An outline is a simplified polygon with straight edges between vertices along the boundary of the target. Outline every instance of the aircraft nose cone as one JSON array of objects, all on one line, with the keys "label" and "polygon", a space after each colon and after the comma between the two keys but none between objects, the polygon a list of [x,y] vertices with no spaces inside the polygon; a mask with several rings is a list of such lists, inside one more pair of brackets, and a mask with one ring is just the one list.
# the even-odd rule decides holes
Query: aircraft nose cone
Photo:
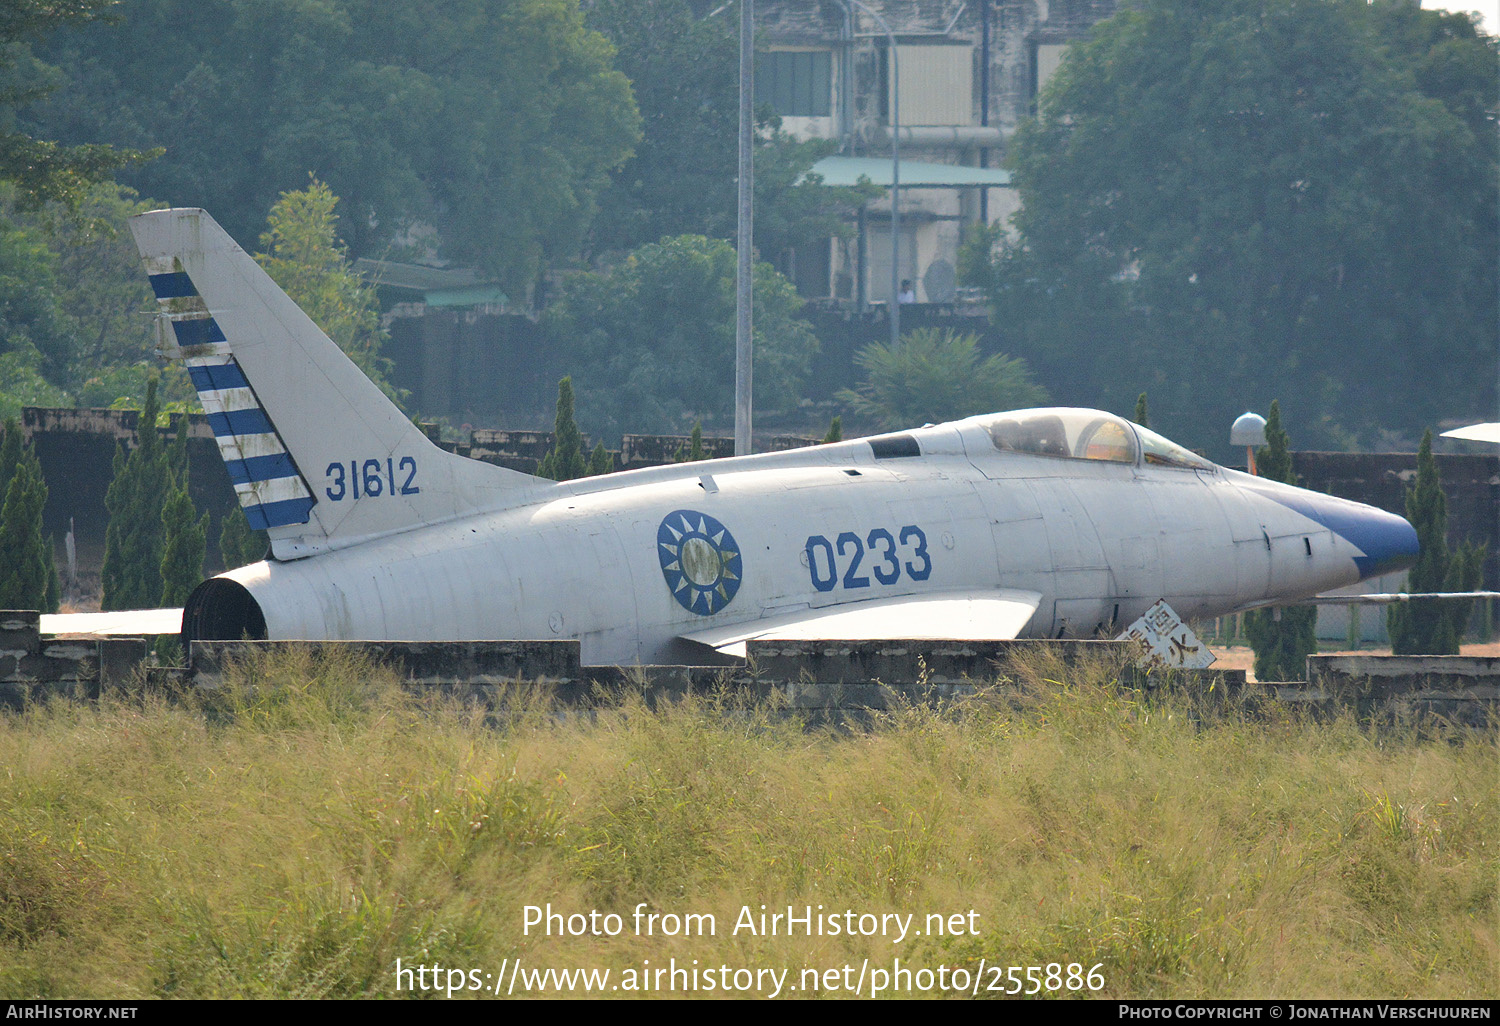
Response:
[{"label": "aircraft nose cone", "polygon": [[1355,547],[1358,553],[1352,557],[1362,580],[1406,569],[1416,562],[1420,548],[1416,531],[1403,517],[1347,499],[1254,478],[1245,479],[1243,486],[1257,494],[1275,501],[1317,522]]},{"label": "aircraft nose cone", "polygon": [[1380,510],[1371,508],[1360,519],[1353,533],[1343,535],[1365,552],[1365,557],[1355,559],[1363,579],[1407,569],[1416,563],[1420,550],[1418,535],[1410,523],[1403,517]]},{"label": "aircraft nose cone", "polygon": [[1395,572],[1408,568],[1416,562],[1420,549],[1417,533],[1408,521],[1400,516],[1377,508],[1330,496],[1313,494],[1308,501],[1313,508],[1313,517],[1360,550],[1364,554],[1353,557],[1362,580]]}]

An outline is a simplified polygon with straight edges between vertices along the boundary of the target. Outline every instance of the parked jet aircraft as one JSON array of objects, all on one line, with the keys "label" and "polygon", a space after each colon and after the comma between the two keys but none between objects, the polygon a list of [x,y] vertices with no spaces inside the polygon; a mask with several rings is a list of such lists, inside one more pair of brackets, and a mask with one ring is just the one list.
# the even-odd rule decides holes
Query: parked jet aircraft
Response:
[{"label": "parked jet aircraft", "polygon": [[184,638],[367,639],[579,639],[584,663],[695,662],[759,637],[965,639],[1084,635],[1128,623],[1162,597],[1186,619],[1287,602],[1409,565],[1417,555],[1417,536],[1404,519],[1367,506],[1228,471],[1144,428],[1100,411],[1059,408],[1009,412],[812,448],[633,471],[559,484],[462,458],[436,448],[339,350],[204,211],[177,208],[139,215],[131,226],[160,304],[159,351],[187,364],[246,514],[272,538],[270,558],[205,581],[187,600]]}]

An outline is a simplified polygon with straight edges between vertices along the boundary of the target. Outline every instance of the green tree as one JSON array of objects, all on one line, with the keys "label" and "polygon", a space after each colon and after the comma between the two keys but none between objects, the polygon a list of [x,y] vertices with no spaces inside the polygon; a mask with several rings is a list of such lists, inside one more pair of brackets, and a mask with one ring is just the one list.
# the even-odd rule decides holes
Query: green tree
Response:
[{"label": "green tree", "polygon": [[[168,480],[168,489],[161,511],[162,537],[162,555],[159,569],[163,591],[157,604],[161,608],[183,607],[195,587],[202,581],[209,516],[206,512],[198,520],[189,492],[185,445],[175,440],[166,460],[172,467]],[[173,635],[161,635],[156,640],[154,649],[159,665],[182,665],[184,658],[179,638]],[[183,417],[177,439],[186,441],[187,421]],[[177,464],[179,451],[182,462]]]},{"label": "green tree", "polygon": [[52,200],[76,207],[90,184],[104,180],[125,165],[155,154],[143,154],[96,144],[65,146],[18,130],[13,108],[38,102],[58,85],[58,72],[35,58],[29,43],[59,28],[107,18],[116,0],[0,0],[0,104],[6,109],[5,128],[0,130],[0,180],[12,182],[21,206],[33,209]]},{"label": "green tree", "polygon": [[[1414,593],[1475,590],[1481,581],[1485,547],[1464,543],[1454,552],[1447,544],[1447,503],[1432,450],[1432,434],[1430,429],[1424,434],[1418,456],[1417,477],[1406,491],[1405,514],[1417,533],[1420,549],[1417,562],[1409,572],[1405,589]],[[1386,616],[1394,654],[1457,654],[1472,605],[1470,601],[1416,599],[1391,606]]]},{"label": "green tree", "polygon": [[159,311],[127,225],[130,217],[165,205],[140,198],[131,190],[110,181],[94,186],[82,197],[76,216],[63,216],[52,206],[27,219],[44,235],[54,256],[56,281],[55,294],[74,337],[73,362],[62,382],[71,391],[102,368],[142,363],[151,353],[155,343],[153,316]]},{"label": "green tree", "polygon": [[[14,416],[22,405],[111,407],[139,408],[149,377],[161,376],[160,397],[170,409],[199,409],[188,375],[177,365],[159,372],[153,359],[155,303],[126,226],[129,217],[159,204],[137,200],[131,192],[110,182],[91,187],[73,211],[54,203],[26,213],[0,201],[0,408]],[[0,184],[0,196],[8,195],[8,188]]]},{"label": "green tree", "polygon": [[842,424],[841,416],[836,415],[831,420],[830,427],[822,443],[828,444],[843,441]]},{"label": "green tree", "polygon": [[153,607],[162,593],[161,564],[163,545],[162,509],[173,474],[157,428],[157,388],[154,380],[148,384],[146,402],[138,424],[138,445],[127,455],[123,446],[116,447],[113,479],[106,494],[106,508],[109,514],[101,574],[102,588],[101,608],[107,611]]},{"label": "green tree", "polygon": [[588,476],[598,476],[615,472],[614,457],[605,448],[601,441],[596,446],[590,456],[588,470]]},{"label": "green tree", "polygon": [[0,201],[0,415],[17,415],[23,405],[139,408],[149,378],[160,377],[159,395],[169,409],[199,409],[188,375],[176,364],[160,371],[150,355],[154,342],[153,315],[157,308],[125,224],[129,217],[153,206],[110,182],[90,187],[72,212],[55,203],[26,213]]},{"label": "green tree", "polygon": [[335,208],[339,201],[327,186],[313,177],[306,189],[283,193],[269,214],[268,229],[259,240],[270,251],[256,255],[256,260],[284,291],[399,407],[407,394],[387,381],[392,363],[379,354],[387,332],[381,327],[379,305],[373,288],[365,285],[351,269],[345,248],[337,236]]},{"label": "green tree", "polygon": [[681,463],[701,461],[709,458],[703,444],[702,422],[696,422],[691,432],[689,443],[686,447],[680,447],[674,457],[673,463]]},{"label": "green tree", "polygon": [[[630,79],[642,119],[642,136],[633,157],[610,175],[591,234],[595,254],[621,252],[671,236],[693,234],[729,239],[735,234],[738,102],[738,30],[736,17],[699,17],[689,0],[594,0],[587,12],[588,25],[606,35],[616,47],[615,65]],[[852,234],[845,212],[882,191],[875,188],[830,188],[808,171],[819,158],[837,151],[837,144],[822,140],[798,141],[780,130],[780,121],[768,109],[758,111],[755,147],[755,244],[761,253],[778,260],[786,250]]]},{"label": "green tree", "polygon": [[[616,437],[624,430],[673,433],[685,431],[696,419],[710,424],[732,420],[735,317],[735,251],[729,243],[700,236],[679,236],[640,247],[609,272],[580,274],[568,280],[545,321],[548,336],[574,374],[586,426],[592,435]],[[791,284],[768,264],[756,263],[754,276],[755,402],[758,411],[794,408],[818,344],[809,325],[795,315],[803,304]]]},{"label": "green tree", "polygon": [[229,570],[262,560],[270,546],[265,532],[253,530],[241,506],[237,506],[221,520],[219,545],[224,567]]},{"label": "green tree", "polygon": [[53,293],[70,337],[65,362],[49,367],[49,376],[83,407],[140,408],[150,378],[158,377],[158,400],[164,410],[202,412],[186,370],[176,363],[163,366],[152,355],[155,343],[154,318],[158,308],[127,225],[132,216],[165,204],[138,198],[133,191],[111,182],[96,185],[85,194],[75,215],[65,215],[53,205],[23,219],[47,240],[56,274]]},{"label": "green tree", "polygon": [[902,345],[893,349],[886,343],[873,343],[856,354],[855,361],[865,372],[865,381],[855,390],[841,390],[837,397],[855,413],[883,429],[906,428],[989,412],[1035,406],[1046,400],[1046,391],[1033,382],[1024,361],[999,354],[984,358],[979,354],[977,336],[948,329],[922,328],[902,335]]},{"label": "green tree", "polygon": [[35,609],[44,612],[56,612],[58,588],[48,539],[43,536],[42,520],[48,492],[39,463],[31,447],[22,445],[21,429],[15,420],[8,420],[4,426],[4,440],[0,444],[0,609]]},{"label": "green tree", "polygon": [[46,487],[39,473],[30,462],[23,462],[11,480],[0,508],[0,608],[54,610],[47,608],[49,563],[41,530],[41,517],[46,497]]},{"label": "green tree", "polygon": [[850,238],[856,229],[850,215],[859,205],[883,195],[885,190],[865,182],[854,187],[836,187],[825,185],[821,176],[810,170],[820,158],[838,153],[838,144],[830,140],[797,140],[780,130],[778,118],[758,133],[755,155],[754,242],[757,250],[781,264],[788,253],[804,246],[826,246],[829,238]]},{"label": "green tree", "polygon": [[73,405],[72,397],[45,379],[43,369],[44,357],[36,347],[28,342],[20,342],[8,351],[0,354],[0,416],[18,419],[24,406],[57,407],[69,407]]},{"label": "green tree", "polygon": [[163,587],[159,602],[162,608],[181,607],[195,587],[202,582],[209,514],[205,513],[199,519],[189,494],[187,479],[173,481],[162,510],[163,548],[160,570]]},{"label": "green tree", "polygon": [[597,0],[587,8],[587,24],[607,37],[616,48],[614,65],[629,78],[642,120],[642,135],[630,159],[609,175],[590,234],[595,252],[623,252],[667,236],[683,234],[731,235],[734,230],[737,145],[738,44],[734,18],[698,19],[686,0]]},{"label": "green tree", "polygon": [[67,137],[78,135],[132,146],[173,145],[170,157],[123,176],[141,192],[207,208],[236,239],[252,238],[279,193],[303,186],[307,172],[317,172],[346,203],[345,238],[356,255],[381,256],[423,225],[443,258],[487,267],[519,295],[544,261],[564,260],[577,251],[606,175],[629,155],[640,124],[626,77],[611,67],[611,47],[602,36],[585,28],[577,0],[456,0],[436,5],[420,0],[318,0],[311,2],[136,0],[118,25],[57,33],[46,55],[70,81],[36,111],[37,126]]},{"label": "green tree", "polygon": [[1134,422],[1140,426],[1149,428],[1149,411],[1146,392],[1141,392],[1137,399],[1133,418]]},{"label": "green tree", "polygon": [[1495,39],[1479,33],[1468,16],[1421,10],[1405,0],[1143,0],[1126,6],[1073,47],[1044,92],[1037,120],[1022,125],[1010,153],[1020,198],[1019,243],[1001,244],[991,290],[994,311],[1045,382],[1058,381],[1104,408],[1123,407],[1143,370],[1168,415],[1168,432],[1216,436],[1244,402],[1275,389],[1300,408],[1328,411],[1309,429],[1320,444],[1346,445],[1383,427],[1410,430],[1459,408],[1490,409],[1495,378],[1497,199],[1500,139],[1493,127],[1494,98],[1500,79]]},{"label": "green tree", "polygon": [[538,468],[538,475],[557,481],[565,481],[589,476],[589,461],[583,451],[583,438],[575,419],[575,400],[571,377],[564,377],[559,382],[554,431],[553,447],[542,460]]},{"label": "green tree", "polygon": [[[1255,655],[1254,673],[1259,681],[1285,681],[1306,679],[1306,658],[1317,650],[1316,630],[1317,610],[1314,605],[1254,609],[1245,615],[1245,631]],[[1266,422],[1265,434],[1267,445],[1257,452],[1256,465],[1260,475],[1269,480],[1295,485],[1298,479],[1293,468],[1288,434],[1282,426],[1279,401],[1272,401]]]},{"label": "green tree", "polygon": [[45,232],[35,225],[18,223],[4,204],[0,204],[0,370],[0,392],[9,397],[7,415],[18,415],[20,406],[36,399],[58,399],[58,405],[72,404],[58,385],[75,354],[75,339],[57,296],[60,283],[55,259]]},{"label": "green tree", "polygon": [[17,417],[7,417],[0,429],[0,502],[3,502],[3,496],[22,461],[24,438]]},{"label": "green tree", "polygon": [[1005,227],[1004,223],[984,224],[976,223],[965,227],[961,238],[956,265],[957,280],[961,286],[979,288],[992,293],[997,285],[995,258],[997,250],[1001,249],[1005,236]]}]

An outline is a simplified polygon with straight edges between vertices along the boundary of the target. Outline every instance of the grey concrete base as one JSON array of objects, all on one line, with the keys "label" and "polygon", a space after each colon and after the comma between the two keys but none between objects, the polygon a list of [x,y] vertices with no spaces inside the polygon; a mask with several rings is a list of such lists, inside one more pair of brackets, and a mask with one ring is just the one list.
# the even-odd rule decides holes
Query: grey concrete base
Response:
[{"label": "grey concrete base", "polygon": [[149,653],[146,640],[122,638],[42,639],[39,630],[38,612],[2,610],[0,614],[0,705],[14,708],[47,696],[72,697],[94,697],[102,687],[121,685],[133,679]]},{"label": "grey concrete base", "polygon": [[1342,704],[1353,704],[1362,710],[1379,709],[1396,716],[1438,716],[1465,725],[1482,726],[1495,721],[1500,710],[1500,658],[1487,657],[1415,655],[1411,656],[1319,655],[1308,657],[1309,686],[1326,700]]},{"label": "grey concrete base", "polygon": [[[1121,686],[1146,691],[1174,691],[1205,701],[1231,700],[1251,711],[1269,702],[1328,712],[1352,707],[1364,716],[1434,716],[1477,727],[1493,722],[1500,707],[1500,658],[1417,656],[1314,656],[1308,660],[1309,682],[1247,684],[1244,671],[1140,671],[1128,665],[1124,646],[1106,641],[935,642],[929,641],[751,641],[744,661],[728,666],[585,667],[576,640],[471,642],[195,642],[183,683],[207,689],[220,685],[226,663],[251,653],[294,647],[353,652],[395,669],[409,687],[495,702],[508,701],[507,694],[537,697],[541,688],[548,703],[580,708],[616,700],[621,691],[637,690],[649,704],[690,694],[725,697],[730,705],[762,703],[818,721],[866,717],[917,705],[942,705],[986,694],[1004,702],[1022,699],[1023,690],[1004,681],[1013,660],[1040,657],[1068,666],[1094,660],[1111,667]],[[0,611],[0,704],[16,707],[46,695],[93,698],[105,689],[148,680],[141,671],[149,651],[144,639],[42,639],[35,611]],[[174,679],[172,671],[154,671],[151,683]]]},{"label": "grey concrete base", "polygon": [[[573,708],[612,702],[621,691],[638,691],[649,705],[691,694],[727,699],[728,706],[760,704],[801,716],[814,723],[860,720],[918,705],[941,706],[986,694],[1005,702],[1019,699],[1022,689],[1001,683],[1011,658],[1034,653],[1070,665],[1088,657],[1123,664],[1128,648],[1113,642],[1082,641],[946,642],[916,641],[816,642],[749,642],[746,660],[731,666],[581,666],[576,641],[429,643],[340,642],[314,644],[315,648],[356,650],[398,670],[408,686],[503,704],[516,696],[504,688],[545,688],[548,701]],[[1243,671],[1178,671],[1145,673],[1125,667],[1124,686],[1146,689],[1179,688],[1220,696],[1237,693],[1245,684]],[[264,652],[306,644],[289,642],[194,642],[190,680],[198,687],[217,687],[227,662],[255,651]]]}]

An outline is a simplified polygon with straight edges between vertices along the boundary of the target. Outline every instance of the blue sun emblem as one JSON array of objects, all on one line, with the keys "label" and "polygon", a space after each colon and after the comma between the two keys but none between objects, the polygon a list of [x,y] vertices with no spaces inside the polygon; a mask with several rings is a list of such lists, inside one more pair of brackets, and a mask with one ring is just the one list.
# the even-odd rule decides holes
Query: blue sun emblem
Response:
[{"label": "blue sun emblem", "polygon": [[665,580],[675,599],[687,610],[702,617],[712,615],[725,607],[735,596],[741,582],[742,562],[739,547],[727,528],[713,517],[690,510],[676,510],[665,517],[658,530],[658,555]]}]

